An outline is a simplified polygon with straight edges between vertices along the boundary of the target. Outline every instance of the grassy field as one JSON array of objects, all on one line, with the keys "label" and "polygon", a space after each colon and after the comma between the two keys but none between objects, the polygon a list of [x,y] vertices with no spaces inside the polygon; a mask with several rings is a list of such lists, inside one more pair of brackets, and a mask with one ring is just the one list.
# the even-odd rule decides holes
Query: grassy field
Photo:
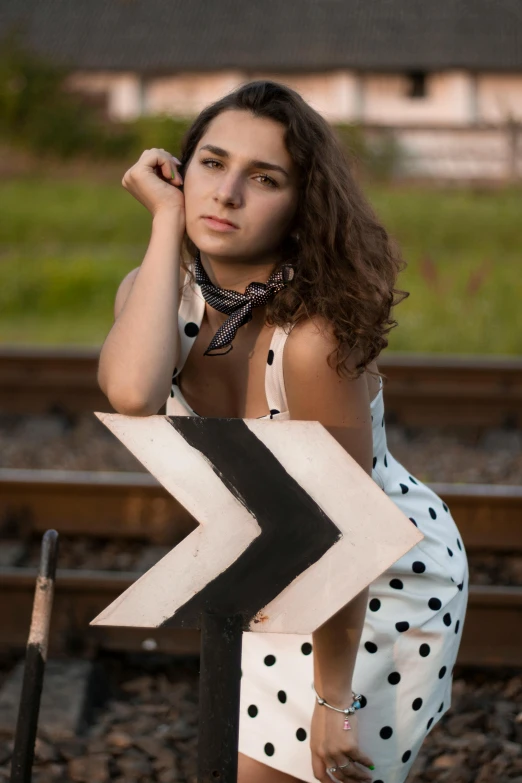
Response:
[{"label": "grassy field", "polygon": [[[150,233],[150,214],[120,186],[120,176],[112,182],[69,178],[56,181],[35,171],[35,176],[8,180],[0,184],[0,197],[3,215],[0,224],[0,341],[4,343],[95,345],[101,343],[111,326],[114,295],[121,277],[142,261]],[[396,286],[410,292],[410,297],[396,307],[394,315],[399,324],[390,334],[390,350],[453,353],[522,354],[522,233],[520,215],[522,190],[513,188],[498,191],[444,190],[374,186],[367,188],[368,196],[387,229],[399,242],[408,265]]]}]

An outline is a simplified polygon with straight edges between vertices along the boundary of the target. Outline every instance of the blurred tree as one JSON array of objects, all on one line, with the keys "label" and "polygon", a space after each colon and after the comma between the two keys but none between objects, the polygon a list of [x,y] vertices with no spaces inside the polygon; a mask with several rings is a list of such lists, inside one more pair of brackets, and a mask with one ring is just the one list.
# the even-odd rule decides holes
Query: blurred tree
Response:
[{"label": "blurred tree", "polygon": [[3,140],[14,146],[31,150],[41,155],[54,154],[65,159],[84,152],[100,155],[127,154],[134,140],[134,134],[127,128],[108,130],[100,119],[98,109],[80,95],[63,89],[70,69],[52,63],[24,47],[19,31],[12,31],[0,42],[0,135]]},{"label": "blurred tree", "polygon": [[391,180],[400,167],[402,160],[402,151],[399,143],[390,129],[383,129],[373,134],[375,138],[370,138],[363,126],[357,123],[339,123],[334,126],[338,137],[346,151],[354,169],[357,174],[377,182],[386,182]]}]

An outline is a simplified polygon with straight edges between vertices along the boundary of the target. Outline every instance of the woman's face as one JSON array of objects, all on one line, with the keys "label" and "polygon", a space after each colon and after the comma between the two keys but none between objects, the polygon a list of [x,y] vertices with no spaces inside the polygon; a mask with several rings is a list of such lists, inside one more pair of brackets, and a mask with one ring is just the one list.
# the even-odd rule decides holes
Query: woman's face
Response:
[{"label": "woman's face", "polygon": [[[272,119],[256,117],[247,110],[227,110],[218,115],[210,124],[199,142],[185,171],[184,188],[187,235],[202,252],[213,258],[258,262],[269,260],[289,232],[298,204],[297,172],[283,141],[284,126]],[[212,216],[233,222],[236,228],[222,232],[206,220],[204,216]]]}]

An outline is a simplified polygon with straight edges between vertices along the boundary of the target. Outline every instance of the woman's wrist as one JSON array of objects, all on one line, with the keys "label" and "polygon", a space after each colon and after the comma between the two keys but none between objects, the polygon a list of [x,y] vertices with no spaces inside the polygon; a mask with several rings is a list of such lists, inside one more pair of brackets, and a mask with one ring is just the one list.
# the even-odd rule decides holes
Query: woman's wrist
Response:
[{"label": "woman's wrist", "polygon": [[170,232],[175,232],[180,245],[183,239],[185,232],[185,215],[183,209],[160,209],[153,215],[152,222],[153,229],[162,229],[164,228]]},{"label": "woman's wrist", "polygon": [[353,700],[353,695],[355,692],[351,684],[337,688],[333,687],[322,688],[319,684],[315,683],[314,688],[317,695],[331,705],[331,706],[343,709],[350,706]]},{"label": "woman's wrist", "polygon": [[315,687],[320,696],[330,703],[340,706],[346,706],[346,702],[351,698],[352,690],[355,690],[353,680],[353,671],[356,659],[356,650],[350,642],[349,635],[346,630],[337,632],[334,637],[323,628],[313,633],[314,669],[314,679]]},{"label": "woman's wrist", "polygon": [[344,707],[351,698],[352,691],[358,687],[352,682],[368,601],[368,588],[365,588],[344,607],[313,633],[314,676],[315,686],[321,697],[330,703]]},{"label": "woman's wrist", "polygon": [[344,670],[339,666],[332,665],[329,669],[319,657],[315,655],[314,660],[313,687],[319,696],[331,704],[344,708],[351,699],[351,696],[355,689],[352,678],[352,669],[350,665],[346,665]]}]

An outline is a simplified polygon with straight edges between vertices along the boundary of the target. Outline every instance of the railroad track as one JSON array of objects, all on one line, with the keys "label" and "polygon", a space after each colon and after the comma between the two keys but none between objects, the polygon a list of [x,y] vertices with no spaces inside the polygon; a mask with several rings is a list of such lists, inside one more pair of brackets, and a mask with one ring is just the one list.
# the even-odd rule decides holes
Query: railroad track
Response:
[{"label": "railroad track", "polygon": [[[385,375],[385,402],[387,422],[406,426],[495,427],[522,427],[522,360],[514,357],[458,356],[427,354],[384,353],[379,361],[379,368]],[[0,350],[0,412],[21,414],[54,413],[69,416],[84,412],[113,410],[97,384],[96,375],[99,348],[44,348],[40,349],[3,346]]]},{"label": "railroad track", "polygon": [[[187,535],[197,523],[148,473],[110,473],[14,470],[0,470],[0,530],[5,542],[23,542],[53,526],[64,536],[95,536],[170,547]],[[136,651],[141,649],[185,655],[199,653],[199,632],[170,629],[89,628],[90,620],[142,575],[142,571],[111,571],[59,568],[52,625],[52,649],[75,653],[99,649]],[[430,487],[447,502],[460,530],[468,553],[522,553],[522,489],[514,486],[434,484]],[[458,662],[467,665],[499,665],[520,666],[522,662],[522,586],[472,585]],[[36,570],[7,564],[0,568],[0,608],[2,619],[1,648],[21,647],[25,644],[31,608]]]},{"label": "railroad track", "polygon": [[[11,535],[18,538],[30,532],[41,534],[52,526],[62,534],[97,536],[120,539],[139,539],[158,544],[173,545],[187,535],[196,523],[188,513],[159,483],[151,474],[144,472],[112,472],[12,469],[0,469],[0,529],[5,537]],[[515,486],[468,484],[430,483],[430,487],[449,505],[468,549],[502,552],[522,551],[522,488]]]}]

